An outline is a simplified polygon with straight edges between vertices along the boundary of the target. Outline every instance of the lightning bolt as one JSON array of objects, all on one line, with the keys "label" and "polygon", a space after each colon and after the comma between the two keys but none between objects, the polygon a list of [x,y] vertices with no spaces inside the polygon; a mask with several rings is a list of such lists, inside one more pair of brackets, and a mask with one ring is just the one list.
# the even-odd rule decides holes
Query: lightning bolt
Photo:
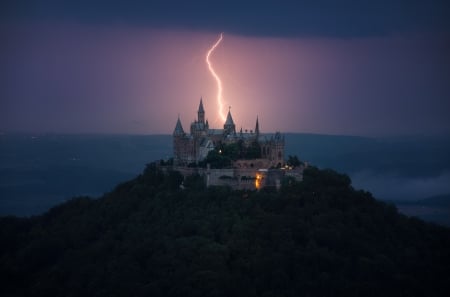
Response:
[{"label": "lightning bolt", "polygon": [[206,55],[206,62],[208,66],[208,68],[215,80],[216,80],[218,89],[217,91],[217,95],[218,111],[220,118],[225,122],[226,118],[223,112],[223,108],[222,87],[222,83],[219,77],[213,68],[211,63],[209,59],[211,57],[210,56],[223,39],[223,33],[221,33],[219,38],[215,43],[208,51]]}]

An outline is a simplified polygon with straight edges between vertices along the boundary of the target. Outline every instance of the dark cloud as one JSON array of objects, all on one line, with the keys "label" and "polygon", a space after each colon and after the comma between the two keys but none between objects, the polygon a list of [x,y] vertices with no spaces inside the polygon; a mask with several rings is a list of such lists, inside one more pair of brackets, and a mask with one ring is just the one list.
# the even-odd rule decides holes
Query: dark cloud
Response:
[{"label": "dark cloud", "polygon": [[357,37],[384,35],[397,32],[426,31],[441,33],[450,33],[450,18],[449,7],[444,0],[427,1],[413,0],[392,1],[388,0],[368,1],[336,0],[314,1],[252,1],[233,0],[221,1],[187,1],[183,0],[137,1],[115,0],[85,0],[73,1],[43,0],[39,1],[27,0],[7,0],[2,2],[1,14],[3,19],[38,20],[60,20],[93,23],[120,23],[155,27],[209,31],[223,31],[236,34],[266,36],[300,36]]},{"label": "dark cloud", "polygon": [[[443,2],[431,1],[422,4],[418,1],[243,1],[152,1],[82,0],[66,2],[61,0],[0,0],[0,129],[7,130],[81,131],[152,133],[167,133],[174,125],[173,116],[196,105],[188,102],[202,95],[210,100],[209,109],[214,110],[215,85],[203,61],[203,55],[221,31],[225,32],[226,39],[215,60],[226,85],[226,100],[231,105],[241,107],[235,109],[235,118],[252,119],[243,128],[253,125],[255,102],[259,101],[258,112],[268,130],[365,135],[449,133],[450,60],[449,55],[450,35],[448,9]],[[132,124],[131,119],[143,122],[143,126]],[[189,121],[190,113],[186,112],[182,120]],[[272,98],[280,98],[275,105]],[[168,120],[164,114],[173,114]]]}]

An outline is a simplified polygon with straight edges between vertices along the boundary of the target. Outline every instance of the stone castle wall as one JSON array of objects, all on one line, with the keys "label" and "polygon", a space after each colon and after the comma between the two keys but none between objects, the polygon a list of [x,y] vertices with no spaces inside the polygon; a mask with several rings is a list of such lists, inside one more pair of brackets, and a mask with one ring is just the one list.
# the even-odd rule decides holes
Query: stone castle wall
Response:
[{"label": "stone castle wall", "polygon": [[222,169],[200,168],[193,168],[182,166],[170,166],[168,167],[164,167],[163,170],[175,170],[180,172],[185,177],[191,175],[198,174],[204,177],[205,181],[207,187],[212,186],[228,186],[237,190],[253,190],[268,187],[273,187],[278,189],[281,185],[283,178],[287,176],[293,177],[297,180],[302,180],[302,176],[304,168],[300,167],[295,169],[270,169],[248,168],[228,168]]}]

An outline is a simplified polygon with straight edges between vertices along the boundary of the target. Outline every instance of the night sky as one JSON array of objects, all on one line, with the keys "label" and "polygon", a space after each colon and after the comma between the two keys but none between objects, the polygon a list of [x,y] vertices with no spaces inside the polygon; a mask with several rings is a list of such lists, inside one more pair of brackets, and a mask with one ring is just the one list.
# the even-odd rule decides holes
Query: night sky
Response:
[{"label": "night sky", "polygon": [[220,127],[216,98],[217,86],[206,65],[205,54],[223,31],[224,39],[211,58],[215,68],[223,83],[225,106],[230,106],[237,128],[252,129],[258,115],[263,133],[276,131],[377,136],[450,134],[450,8],[446,1],[220,1],[56,1],[31,1],[7,0],[0,3],[0,132],[107,133],[138,133],[149,134],[172,133],[179,114],[186,131],[196,115],[199,99],[203,97],[207,117],[212,127]]}]

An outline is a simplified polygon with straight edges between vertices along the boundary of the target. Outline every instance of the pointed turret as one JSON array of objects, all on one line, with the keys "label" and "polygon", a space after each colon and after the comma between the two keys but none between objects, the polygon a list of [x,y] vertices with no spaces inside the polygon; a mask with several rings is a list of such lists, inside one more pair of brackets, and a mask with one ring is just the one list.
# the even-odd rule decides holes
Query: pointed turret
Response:
[{"label": "pointed turret", "polygon": [[200,102],[198,110],[198,122],[203,123],[205,123],[205,113],[202,100],[202,96],[200,99]]},{"label": "pointed turret", "polygon": [[236,133],[235,129],[235,125],[232,118],[231,113],[231,107],[229,107],[229,112],[228,112],[226,120],[224,125],[224,129],[225,129],[227,134],[234,134]]},{"label": "pointed turret", "polygon": [[224,125],[226,126],[227,125],[234,125],[234,122],[232,118],[230,110],[228,111],[230,112],[228,112],[226,120]]},{"label": "pointed turret", "polygon": [[179,116],[173,133],[174,136],[182,136],[186,133],[184,132]]},{"label": "pointed turret", "polygon": [[255,129],[255,133],[257,137],[259,136],[260,132],[259,127],[259,123],[258,116],[257,116]]}]

